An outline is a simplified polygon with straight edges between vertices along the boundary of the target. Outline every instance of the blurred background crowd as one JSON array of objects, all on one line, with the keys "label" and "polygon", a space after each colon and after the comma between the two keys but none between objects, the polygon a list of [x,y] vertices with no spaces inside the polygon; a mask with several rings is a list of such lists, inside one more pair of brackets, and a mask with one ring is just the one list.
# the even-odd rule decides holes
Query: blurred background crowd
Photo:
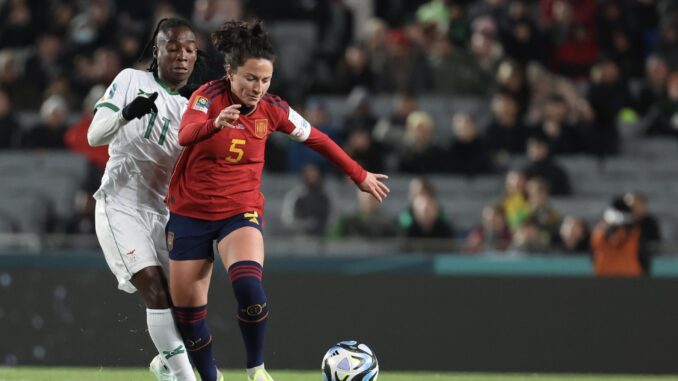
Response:
[{"label": "blurred background crowd", "polygon": [[[0,0],[0,144],[5,193],[25,197],[27,187],[9,186],[11,167],[21,176],[47,177],[20,167],[28,155],[73,155],[86,161],[76,187],[43,209],[57,211],[25,225],[13,213],[25,217],[36,202],[23,208],[18,201],[0,204],[0,228],[7,233],[62,233],[93,235],[93,192],[97,187],[108,156],[105,148],[88,148],[85,137],[93,105],[120,70],[127,67],[147,68],[149,57],[138,60],[159,18],[178,15],[192,21],[198,33],[200,49],[214,55],[208,35],[226,20],[257,17],[265,20],[279,54],[270,92],[281,96],[370,171],[392,175],[393,196],[381,207],[364,195],[355,196],[335,170],[307,148],[278,135],[269,140],[264,188],[267,199],[267,234],[353,240],[433,238],[433,249],[469,253],[592,253],[591,236],[607,208],[629,215],[642,233],[643,247],[654,253],[672,253],[678,226],[674,204],[678,124],[678,2],[670,0],[403,0],[197,0],[193,1],[73,0]],[[57,182],[16,180],[48,189]]]}]

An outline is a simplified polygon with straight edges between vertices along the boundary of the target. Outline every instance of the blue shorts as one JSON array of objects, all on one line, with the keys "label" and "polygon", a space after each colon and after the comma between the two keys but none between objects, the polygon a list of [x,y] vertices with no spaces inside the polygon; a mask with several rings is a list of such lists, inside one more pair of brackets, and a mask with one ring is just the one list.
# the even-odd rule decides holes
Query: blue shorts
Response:
[{"label": "blue shorts", "polygon": [[184,260],[207,259],[214,260],[214,241],[218,242],[235,230],[242,227],[254,227],[262,232],[261,219],[256,212],[248,212],[233,216],[223,220],[212,221],[193,218],[170,213],[170,217],[166,227],[166,236],[170,259],[175,260]]}]

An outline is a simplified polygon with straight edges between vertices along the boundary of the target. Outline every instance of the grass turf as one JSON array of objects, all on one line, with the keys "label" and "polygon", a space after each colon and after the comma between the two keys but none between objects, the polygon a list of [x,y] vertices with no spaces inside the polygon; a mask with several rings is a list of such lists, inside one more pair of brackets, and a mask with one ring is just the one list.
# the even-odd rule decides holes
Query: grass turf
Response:
[{"label": "grass turf", "polygon": [[[379,381],[517,381],[521,380],[532,381],[659,381],[678,380],[678,376],[637,376],[615,375],[559,375],[513,374],[452,373],[382,372],[379,377]],[[154,377],[146,369],[110,368],[82,368],[0,367],[0,381],[117,381],[121,380],[130,381],[155,381]],[[322,377],[319,371],[280,371],[272,370],[271,373],[277,381],[321,381]],[[225,381],[246,381],[247,379],[243,371],[224,371]]]}]

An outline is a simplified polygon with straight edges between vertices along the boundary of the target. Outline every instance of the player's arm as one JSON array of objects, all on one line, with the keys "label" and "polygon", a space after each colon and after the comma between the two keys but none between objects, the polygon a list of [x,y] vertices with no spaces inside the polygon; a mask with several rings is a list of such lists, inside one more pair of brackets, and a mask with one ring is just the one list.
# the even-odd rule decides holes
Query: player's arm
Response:
[{"label": "player's arm", "polygon": [[381,203],[390,191],[389,189],[381,180],[389,178],[382,174],[376,174],[366,171],[330,138],[326,134],[312,126],[304,118],[291,108],[289,108],[287,119],[282,121],[279,126],[281,130],[288,133],[292,139],[299,141],[320,154],[339,168],[363,191],[371,194]]},{"label": "player's arm", "polygon": [[113,139],[119,128],[123,126],[133,119],[140,118],[149,113],[158,111],[154,101],[158,96],[157,92],[149,96],[139,95],[130,102],[127,102],[127,93],[133,74],[133,70],[127,69],[119,73],[104,94],[105,94],[96,104],[94,108],[94,116],[87,133],[87,139],[90,146],[99,146],[109,144]]}]

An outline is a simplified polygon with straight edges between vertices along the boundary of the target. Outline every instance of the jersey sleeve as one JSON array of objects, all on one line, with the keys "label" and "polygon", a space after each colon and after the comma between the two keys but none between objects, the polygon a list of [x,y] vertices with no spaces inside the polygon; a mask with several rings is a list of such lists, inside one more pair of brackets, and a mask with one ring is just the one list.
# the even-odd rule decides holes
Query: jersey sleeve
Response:
[{"label": "jersey sleeve", "polygon": [[276,129],[289,135],[291,139],[302,143],[320,154],[340,169],[357,184],[361,183],[367,177],[367,172],[330,138],[326,134],[312,126],[303,116],[298,113],[285,102],[276,97],[278,101],[278,107],[275,108],[278,115],[278,121]]},{"label": "jersey sleeve", "polygon": [[214,124],[216,118],[209,118],[210,109],[212,106],[212,99],[207,93],[209,89],[215,87],[213,82],[205,84],[193,92],[181,121],[179,129],[179,144],[183,146],[190,146],[208,138],[218,131]]},{"label": "jersey sleeve", "polygon": [[108,108],[115,112],[119,112],[128,103],[127,94],[133,79],[134,69],[125,69],[120,72],[106,90],[103,96],[97,102],[94,107],[95,112],[102,107]]}]

